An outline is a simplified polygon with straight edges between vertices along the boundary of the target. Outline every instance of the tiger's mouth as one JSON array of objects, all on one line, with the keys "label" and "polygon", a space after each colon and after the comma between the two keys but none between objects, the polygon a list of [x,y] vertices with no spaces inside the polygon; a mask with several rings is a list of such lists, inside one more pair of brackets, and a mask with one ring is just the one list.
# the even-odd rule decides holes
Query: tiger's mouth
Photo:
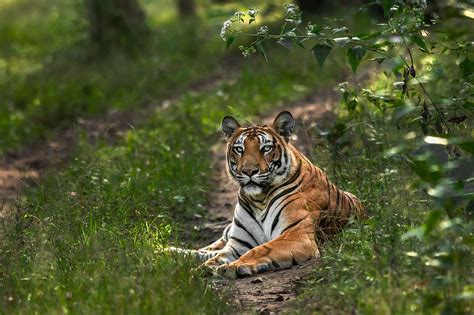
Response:
[{"label": "tiger's mouth", "polygon": [[242,187],[246,187],[255,186],[262,187],[262,184],[256,182],[252,180],[251,180],[246,183],[242,185]]},{"label": "tiger's mouth", "polygon": [[250,181],[245,184],[241,186],[241,188],[246,194],[253,195],[260,195],[265,189],[263,185],[255,182],[254,181]]}]

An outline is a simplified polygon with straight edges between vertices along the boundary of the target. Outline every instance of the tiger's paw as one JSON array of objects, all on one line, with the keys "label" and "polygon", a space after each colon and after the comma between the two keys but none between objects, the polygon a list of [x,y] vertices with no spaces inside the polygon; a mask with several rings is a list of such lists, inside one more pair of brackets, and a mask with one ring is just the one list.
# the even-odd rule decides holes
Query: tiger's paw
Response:
[{"label": "tiger's paw", "polygon": [[217,269],[228,261],[226,257],[220,256],[216,256],[214,257],[209,259],[204,263],[200,265],[199,269],[200,269],[204,270],[207,275],[213,275],[217,273]]},{"label": "tiger's paw", "polygon": [[216,273],[221,276],[231,279],[235,279],[241,277],[246,277],[254,275],[258,273],[276,269],[271,263],[262,262],[260,263],[246,263],[232,262],[234,263],[226,264],[222,265],[217,268]]},{"label": "tiger's paw", "polygon": [[[218,267],[216,271],[216,274],[225,278],[231,279],[235,279],[239,277],[238,268],[235,264],[226,264]],[[248,270],[242,270],[243,271],[248,273]]]}]

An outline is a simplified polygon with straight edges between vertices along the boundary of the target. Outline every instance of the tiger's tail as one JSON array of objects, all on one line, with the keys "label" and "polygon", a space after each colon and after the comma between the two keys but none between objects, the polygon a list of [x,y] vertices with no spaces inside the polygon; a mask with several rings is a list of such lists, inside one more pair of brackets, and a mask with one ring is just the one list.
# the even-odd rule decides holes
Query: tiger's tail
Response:
[{"label": "tiger's tail", "polygon": [[361,201],[354,195],[348,192],[344,191],[341,191],[344,193],[345,197],[349,199],[348,203],[350,207],[350,215],[360,220],[363,220],[367,218],[367,213],[366,215],[365,209]]}]

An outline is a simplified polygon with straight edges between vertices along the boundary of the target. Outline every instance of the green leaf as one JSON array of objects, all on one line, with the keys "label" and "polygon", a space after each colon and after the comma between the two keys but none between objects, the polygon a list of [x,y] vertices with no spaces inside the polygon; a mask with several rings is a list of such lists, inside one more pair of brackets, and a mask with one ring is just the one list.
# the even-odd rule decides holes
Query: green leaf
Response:
[{"label": "green leaf", "polygon": [[347,103],[347,107],[349,112],[354,112],[357,107],[358,103],[356,99],[353,99]]},{"label": "green leaf", "polygon": [[324,63],[324,62],[332,49],[332,47],[326,44],[318,44],[314,45],[312,49],[311,49],[317,60],[318,64],[322,67]]},{"label": "green leaf", "polygon": [[465,213],[469,219],[470,219],[474,218],[474,199],[471,199],[467,205],[465,209]]},{"label": "green leaf", "polygon": [[474,62],[466,57],[466,59],[459,64],[461,65],[459,65],[462,77],[464,80],[469,82],[474,83],[474,78],[471,77],[474,71]]},{"label": "green leaf", "polygon": [[420,47],[422,51],[427,52],[429,52],[429,50],[425,42],[420,36],[416,35],[414,36],[412,36],[413,41]]},{"label": "green leaf", "polygon": [[255,44],[256,50],[264,57],[266,62],[268,62],[268,60],[266,52],[261,41]]},{"label": "green leaf", "polygon": [[407,240],[407,239],[417,237],[415,238],[421,239],[425,233],[425,228],[423,227],[417,227],[405,233],[401,236],[401,239],[402,241]]},{"label": "green leaf", "polygon": [[287,48],[288,49],[292,49],[293,47],[293,39],[288,37],[282,37],[276,42],[279,44]]},{"label": "green leaf", "polygon": [[355,46],[357,47],[350,48],[348,49],[347,54],[348,60],[351,66],[353,72],[355,73],[358,66],[365,55],[366,51],[363,47],[359,46]]},{"label": "green leaf", "polygon": [[358,34],[354,36],[357,37],[361,39],[362,40],[366,40],[374,38],[379,36],[383,33],[379,31],[377,32],[370,33]]},{"label": "green leaf", "polygon": [[443,218],[443,212],[439,210],[434,210],[429,213],[426,220],[424,224],[425,230],[425,235],[427,235],[433,231],[436,228]]},{"label": "green leaf", "polygon": [[456,137],[455,138],[451,138],[448,140],[449,144],[453,144],[458,146],[465,151],[469,153],[474,154],[474,140],[466,138]]},{"label": "green leaf", "polygon": [[379,57],[372,59],[378,63],[378,64],[382,64],[387,58],[388,57]]},{"label": "green leaf", "polygon": [[342,47],[344,46],[352,40],[348,37],[338,37],[340,38],[335,38],[333,39],[335,43]]},{"label": "green leaf", "polygon": [[235,39],[235,37],[229,36],[226,41],[226,49],[227,49],[231,46]]}]

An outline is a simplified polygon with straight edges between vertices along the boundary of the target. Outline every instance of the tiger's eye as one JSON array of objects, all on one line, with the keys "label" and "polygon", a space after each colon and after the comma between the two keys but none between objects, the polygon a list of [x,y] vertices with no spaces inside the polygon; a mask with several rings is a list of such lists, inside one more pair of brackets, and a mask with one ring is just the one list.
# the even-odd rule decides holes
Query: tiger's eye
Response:
[{"label": "tiger's eye", "polygon": [[242,154],[244,150],[243,149],[243,148],[239,146],[235,146],[237,147],[234,147],[234,151],[240,154]]},{"label": "tiger's eye", "polygon": [[262,149],[263,152],[266,153],[271,151],[273,147],[270,145],[265,145]]}]

